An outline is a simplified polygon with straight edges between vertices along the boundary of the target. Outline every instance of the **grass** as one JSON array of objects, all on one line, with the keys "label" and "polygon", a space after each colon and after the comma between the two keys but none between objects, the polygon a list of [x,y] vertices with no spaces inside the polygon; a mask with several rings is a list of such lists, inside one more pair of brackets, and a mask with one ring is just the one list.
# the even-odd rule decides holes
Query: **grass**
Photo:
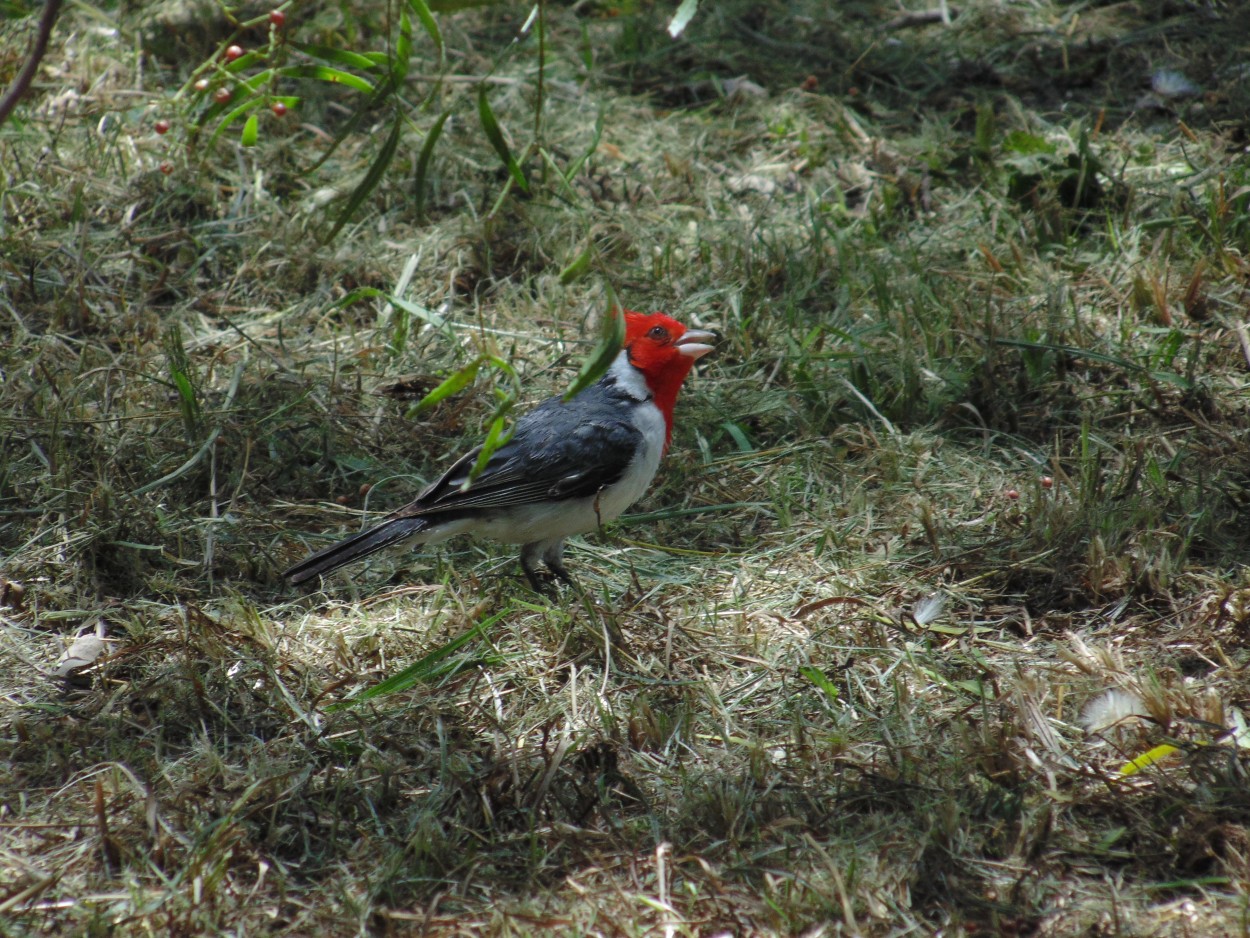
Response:
[{"label": "grass", "polygon": [[[67,12],[37,87],[0,134],[0,933],[39,933],[870,934],[1208,935],[1246,932],[1250,812],[1245,776],[1247,405],[1246,261],[1249,235],[1240,8],[968,4],[952,23],[892,29],[873,5],[713,5],[676,44],[662,31],[668,8],[548,8],[542,150],[523,161],[531,192],[504,191],[508,174],[477,118],[479,77],[514,155],[525,156],[534,131],[536,51],[511,7],[439,15],[450,71],[431,111],[413,111],[390,168],[340,235],[322,243],[392,125],[366,119],[314,170],[361,100],[324,83],[282,120],[261,112],[259,146],[239,150],[235,130],[189,149],[174,92],[224,28],[163,28],[147,8]],[[484,429],[496,406],[494,372],[427,412],[407,417],[412,401],[482,353],[504,357],[521,373],[521,407],[567,387],[597,337],[608,284],[627,306],[661,309],[723,335],[682,396],[672,452],[637,512],[569,551],[583,588],[548,600],[527,589],[510,548],[474,541],[380,556],[304,595],[285,589],[277,572],[375,512],[399,505]],[[289,16],[295,39],[387,49],[387,23],[373,11],[308,7]],[[57,663],[80,635],[102,636],[108,654],[63,677]],[[426,94],[436,57],[414,34],[411,102]],[[1158,69],[1184,72],[1197,97],[1148,97]],[[425,132],[448,110],[420,198],[412,191]],[[4,27],[21,49],[29,17]],[[766,91],[725,92],[743,74]]]}]

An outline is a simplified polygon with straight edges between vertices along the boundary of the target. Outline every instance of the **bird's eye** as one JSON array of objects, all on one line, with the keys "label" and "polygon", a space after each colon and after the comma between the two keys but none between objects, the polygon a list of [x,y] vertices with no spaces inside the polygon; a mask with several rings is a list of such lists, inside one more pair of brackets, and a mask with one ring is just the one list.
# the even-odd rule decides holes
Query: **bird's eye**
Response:
[{"label": "bird's eye", "polygon": [[657,325],[651,328],[647,334],[648,338],[660,342],[668,342],[670,338],[668,331],[662,326]]}]

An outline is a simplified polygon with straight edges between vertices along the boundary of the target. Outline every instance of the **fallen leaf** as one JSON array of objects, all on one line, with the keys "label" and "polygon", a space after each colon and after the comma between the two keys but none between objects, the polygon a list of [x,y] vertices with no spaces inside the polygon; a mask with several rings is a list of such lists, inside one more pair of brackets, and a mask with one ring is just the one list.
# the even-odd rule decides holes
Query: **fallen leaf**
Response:
[{"label": "fallen leaf", "polygon": [[53,672],[57,677],[66,678],[75,672],[91,665],[105,652],[106,646],[104,640],[92,633],[78,637],[69,647]]}]

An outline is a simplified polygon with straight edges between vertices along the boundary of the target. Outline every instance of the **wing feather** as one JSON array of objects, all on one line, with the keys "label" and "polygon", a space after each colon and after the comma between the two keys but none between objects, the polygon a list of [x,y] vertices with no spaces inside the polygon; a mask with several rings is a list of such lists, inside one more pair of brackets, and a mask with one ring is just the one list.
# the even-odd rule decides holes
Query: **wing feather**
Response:
[{"label": "wing feather", "polygon": [[642,434],[632,422],[627,404],[606,395],[584,393],[568,402],[553,397],[519,420],[512,438],[494,452],[483,470],[466,489],[464,485],[481,451],[480,446],[465,454],[411,503],[390,515],[394,518],[469,515],[538,502],[588,497],[619,480],[642,445]]}]

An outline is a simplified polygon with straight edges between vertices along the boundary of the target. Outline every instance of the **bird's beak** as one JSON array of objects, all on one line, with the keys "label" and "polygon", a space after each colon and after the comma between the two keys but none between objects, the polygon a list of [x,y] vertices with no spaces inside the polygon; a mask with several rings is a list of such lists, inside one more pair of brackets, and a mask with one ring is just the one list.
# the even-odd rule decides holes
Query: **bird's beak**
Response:
[{"label": "bird's beak", "polygon": [[696,360],[714,350],[712,343],[716,338],[714,333],[702,330],[688,329],[680,337],[674,345],[682,355]]}]

